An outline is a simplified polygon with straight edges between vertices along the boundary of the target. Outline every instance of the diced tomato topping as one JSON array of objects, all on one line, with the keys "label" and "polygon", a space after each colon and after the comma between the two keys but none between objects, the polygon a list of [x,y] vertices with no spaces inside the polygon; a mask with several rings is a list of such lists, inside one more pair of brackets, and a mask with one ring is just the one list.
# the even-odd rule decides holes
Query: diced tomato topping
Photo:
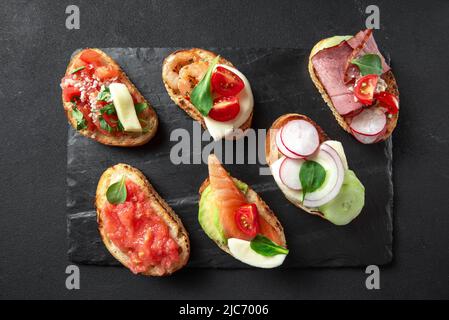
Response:
[{"label": "diced tomato topping", "polygon": [[374,99],[376,99],[382,107],[386,108],[390,114],[397,114],[399,111],[399,100],[397,96],[388,92],[382,91],[384,92],[377,93],[374,95]]},{"label": "diced tomato topping", "polygon": [[208,115],[211,118],[217,121],[223,122],[228,121],[233,119],[237,116],[240,111],[240,105],[237,96],[230,96],[226,97],[221,97],[214,99],[213,106]]},{"label": "diced tomato topping", "polygon": [[68,86],[63,89],[63,98],[65,102],[69,102],[73,101],[80,96],[81,92],[80,92],[79,88],[74,87],[72,86]]},{"label": "diced tomato topping", "polygon": [[96,126],[90,116],[90,111],[88,106],[84,104],[85,105],[77,105],[77,109],[83,114],[83,118],[87,121],[87,129],[91,131],[95,130]]},{"label": "diced tomato topping", "polygon": [[94,50],[90,49],[86,49],[80,54],[79,59],[85,62],[85,63],[94,65],[96,67],[103,65],[103,60],[100,53],[99,53]]},{"label": "diced tomato topping", "polygon": [[374,74],[370,74],[362,77],[363,78],[358,79],[354,88],[354,93],[357,98],[360,102],[361,103],[365,105],[371,105],[373,102],[373,98],[379,77],[379,76]]},{"label": "diced tomato topping", "polygon": [[101,66],[96,68],[94,74],[102,81],[116,77],[119,75],[119,72],[117,68],[113,66],[109,65],[107,66]]},{"label": "diced tomato topping", "polygon": [[241,231],[247,235],[252,238],[258,234],[259,230],[259,216],[257,206],[253,203],[244,205],[237,209],[235,213],[235,221],[238,227]]},{"label": "diced tomato topping", "polygon": [[238,94],[244,87],[244,82],[240,77],[230,70],[224,67],[218,66],[212,75],[211,80],[212,90],[222,96],[234,96]]},{"label": "diced tomato topping", "polygon": [[105,121],[112,127],[114,128],[117,127],[118,123],[118,116],[114,114],[115,115],[109,115],[105,113],[102,116]]}]

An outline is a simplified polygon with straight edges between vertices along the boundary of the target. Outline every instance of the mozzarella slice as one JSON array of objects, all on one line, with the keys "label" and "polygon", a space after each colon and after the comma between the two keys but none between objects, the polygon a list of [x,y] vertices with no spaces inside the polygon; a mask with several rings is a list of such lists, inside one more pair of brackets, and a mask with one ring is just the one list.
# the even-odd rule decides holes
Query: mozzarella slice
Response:
[{"label": "mozzarella slice", "polygon": [[248,241],[235,238],[228,238],[228,246],[231,253],[233,257],[242,262],[255,267],[264,268],[274,268],[282,265],[284,261],[286,256],[285,254],[281,254],[270,257],[264,256],[259,254],[253,250],[250,246],[250,242]]},{"label": "mozzarella slice", "polygon": [[142,132],[142,128],[137,116],[134,105],[132,97],[126,85],[121,83],[110,83],[109,88],[112,100],[117,113],[118,118],[123,126],[125,131],[130,132]]}]

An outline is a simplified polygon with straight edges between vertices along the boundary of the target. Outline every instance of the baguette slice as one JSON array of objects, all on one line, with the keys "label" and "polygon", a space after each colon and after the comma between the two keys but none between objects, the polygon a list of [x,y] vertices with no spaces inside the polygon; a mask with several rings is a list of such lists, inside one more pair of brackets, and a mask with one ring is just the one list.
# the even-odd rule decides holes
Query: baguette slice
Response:
[{"label": "baguette slice", "polygon": [[[316,87],[321,95],[323,99],[331,110],[335,118],[340,126],[348,133],[353,134],[350,128],[350,124],[345,118],[345,117],[339,114],[334,106],[330,97],[323,86],[315,72],[312,62],[312,58],[315,54],[321,50],[321,44],[328,39],[323,39],[316,44],[312,49],[309,57],[308,70],[311,78]],[[387,86],[386,91],[395,95],[399,98],[399,92],[397,83],[393,73],[390,69],[380,77],[386,82]],[[397,124],[399,113],[387,118],[386,129],[384,135],[378,141],[384,141],[391,135]]]},{"label": "baguette slice", "polygon": [[[319,136],[320,144],[329,139],[324,130],[320,127],[312,120],[306,116],[299,114],[292,113],[283,115],[276,119],[270,128],[267,133],[265,146],[266,160],[267,164],[270,166],[276,161],[283,156],[279,151],[276,145],[276,134],[284,125],[293,120],[303,120],[307,121],[315,126],[318,132]],[[311,214],[317,215],[324,218],[323,213],[315,210],[311,210],[310,208],[303,206],[301,202],[291,201],[294,205],[303,210]]]},{"label": "baguette slice", "polygon": [[[205,124],[203,116],[191,102],[182,95],[179,92],[178,88],[174,88],[170,87],[167,77],[168,61],[175,55],[181,53],[194,53],[200,56],[203,60],[207,61],[211,61],[218,55],[213,52],[207,50],[196,48],[191,48],[193,49],[179,50],[174,52],[164,59],[162,70],[162,76],[165,87],[172,101],[176,104],[183,110],[192,118],[197,121],[201,123],[202,127],[207,130],[206,124]],[[251,127],[253,112],[252,112],[248,119],[239,127],[243,132]],[[218,63],[234,67],[233,64],[221,56]]]},{"label": "baguette slice", "polygon": [[103,227],[103,209],[107,201],[106,192],[111,183],[117,180],[124,175],[142,188],[146,192],[157,215],[163,219],[169,228],[171,237],[176,241],[180,248],[179,257],[179,262],[167,270],[157,265],[150,268],[141,274],[148,276],[162,276],[169,275],[185,266],[188,261],[190,253],[190,244],[188,234],[180,219],[171,208],[157,192],[146,178],[141,171],[129,165],[120,163],[107,169],[102,175],[98,183],[96,193],[95,204],[97,212],[97,218],[98,226],[103,242],[111,254],[126,267],[129,265],[129,256],[123,252],[110,240]]},{"label": "baguette slice", "polygon": [[[90,48],[100,54],[105,62],[109,65],[115,66],[119,71],[119,75],[117,81],[126,85],[131,95],[135,95],[139,96],[141,101],[147,103],[148,107],[147,115],[144,119],[147,123],[146,127],[148,131],[144,133],[126,133],[119,137],[104,134],[98,131],[93,132],[87,129],[77,130],[82,135],[88,137],[106,145],[125,147],[133,147],[142,145],[148,142],[156,133],[158,126],[158,118],[156,113],[153,108],[130,80],[126,74],[116,62],[102,50],[95,48]],[[65,102],[62,97],[65,112],[69,122],[76,131],[76,121],[72,115],[70,102]],[[65,75],[69,75],[75,68],[74,66],[79,57],[85,49],[73,56],[68,65]]]}]

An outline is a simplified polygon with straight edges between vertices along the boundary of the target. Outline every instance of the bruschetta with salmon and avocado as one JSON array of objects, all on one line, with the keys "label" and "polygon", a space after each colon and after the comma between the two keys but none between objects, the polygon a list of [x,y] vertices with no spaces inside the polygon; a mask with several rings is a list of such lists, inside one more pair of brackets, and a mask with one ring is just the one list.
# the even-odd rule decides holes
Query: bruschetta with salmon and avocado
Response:
[{"label": "bruschetta with salmon and avocado", "polygon": [[204,129],[208,130],[213,139],[217,141],[223,138],[232,139],[241,137],[247,129],[251,127],[253,113],[254,101],[250,84],[247,78],[228,61],[222,57],[210,51],[197,48],[179,50],[171,54],[164,60],[162,70],[162,78],[170,98],[193,119],[200,122]]},{"label": "bruschetta with salmon and avocado", "polygon": [[134,273],[149,276],[163,276],[171,274],[185,266],[189,258],[190,250],[190,244],[188,234],[180,219],[171,208],[156,191],[143,174],[137,169],[126,164],[117,164],[107,169],[102,175],[98,183],[95,202],[98,226],[103,242],[111,254],[126,267]]},{"label": "bruschetta with salmon and avocado", "polygon": [[264,201],[260,198],[258,194],[245,183],[233,177],[225,170],[216,156],[212,154],[208,159],[209,178],[204,181],[199,190],[200,195],[198,220],[203,230],[221,249],[242,262],[255,267],[264,268],[272,268],[280,266],[288,253],[283,227],[275,215]]},{"label": "bruschetta with salmon and avocado", "polygon": [[365,188],[353,171],[349,169],[343,146],[339,141],[330,140],[323,130],[308,117],[298,114],[287,114],[278,118],[272,125],[268,131],[266,139],[266,160],[275,181],[288,200],[298,207],[309,213],[320,216],[336,225],[346,225],[358,216],[364,207],[365,199]]},{"label": "bruschetta with salmon and avocado", "polygon": [[79,133],[103,144],[124,147],[138,146],[146,143],[155,135],[158,125],[158,118],[152,107],[145,99],[116,62],[104,52],[98,49],[84,49],[75,54],[68,65],[65,75],[61,80],[62,98],[64,109],[69,122]]}]

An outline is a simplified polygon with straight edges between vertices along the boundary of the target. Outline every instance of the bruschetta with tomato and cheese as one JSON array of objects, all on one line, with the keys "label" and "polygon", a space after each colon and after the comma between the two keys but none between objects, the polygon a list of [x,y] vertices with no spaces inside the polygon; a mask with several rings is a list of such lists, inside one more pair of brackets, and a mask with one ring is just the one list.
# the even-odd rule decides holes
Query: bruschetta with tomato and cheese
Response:
[{"label": "bruschetta with tomato and cheese", "polygon": [[359,141],[365,144],[370,144],[386,140],[392,133],[397,124],[399,113],[399,90],[393,72],[380,52],[375,41],[372,28],[358,32],[355,36],[336,36],[322,40],[313,47],[309,59],[308,69],[313,82],[319,91],[341,127],[346,131],[350,133]]},{"label": "bruschetta with tomato and cheese", "polygon": [[138,146],[146,143],[155,135],[158,125],[158,119],[156,113],[120,67],[110,56],[98,49],[83,49],[73,56],[61,81],[63,107],[69,122],[80,134],[93,139],[103,144],[115,146],[128,147]]},{"label": "bruschetta with tomato and cheese", "polygon": [[266,268],[273,268],[281,265],[288,253],[286,246],[286,241],[282,225],[268,206],[258,195],[258,194],[245,183],[229,175],[216,156],[212,154],[208,159],[209,176],[202,184],[199,191],[200,196],[198,220],[206,235],[216,243],[221,249],[242,262],[255,267]]},{"label": "bruschetta with tomato and cheese", "polygon": [[343,146],[340,142],[329,139],[325,133],[316,123],[306,116],[298,114],[287,114],[278,118],[268,130],[266,140],[266,160],[275,181],[288,200],[298,207],[309,213],[319,216],[337,225],[346,225],[359,215],[365,204],[365,188],[353,171],[349,169]]},{"label": "bruschetta with tomato and cheese", "polygon": [[246,129],[250,128],[253,114],[254,100],[248,79],[227,60],[210,51],[196,48],[185,50],[180,50],[172,53],[164,60],[162,70],[162,78],[169,95],[176,104],[195,120],[200,122],[204,129],[207,129],[215,141],[224,138],[237,138],[243,135]]},{"label": "bruschetta with tomato and cheese", "polygon": [[141,274],[149,276],[163,276],[171,274],[185,266],[189,258],[190,246],[188,234],[181,221],[169,205],[165,202],[139,170],[126,164],[117,164],[107,169],[102,175],[98,183],[95,202],[98,226],[103,242],[111,254],[126,267],[136,274]]}]

